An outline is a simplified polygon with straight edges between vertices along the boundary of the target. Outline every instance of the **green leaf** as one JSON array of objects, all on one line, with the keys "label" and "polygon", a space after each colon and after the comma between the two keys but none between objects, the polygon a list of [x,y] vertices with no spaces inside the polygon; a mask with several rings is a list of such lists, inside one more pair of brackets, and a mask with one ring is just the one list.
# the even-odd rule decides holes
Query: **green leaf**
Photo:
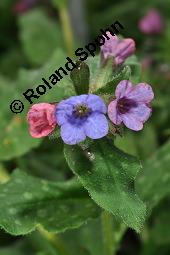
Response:
[{"label": "green leaf", "polygon": [[15,157],[22,155],[29,151],[31,148],[35,148],[36,147],[40,144],[41,140],[42,139],[34,139],[30,137],[28,130],[28,125],[26,121],[26,114],[15,114],[11,112],[10,107],[11,102],[15,99],[20,99],[21,97],[20,93],[17,92],[15,87],[13,83],[10,81],[0,76],[0,87],[1,91],[0,96],[1,105],[0,118],[1,119],[0,126],[0,138],[1,142],[0,151],[0,160],[8,160]]},{"label": "green leaf", "polygon": [[96,91],[96,94],[106,93],[111,94],[113,95],[117,85],[118,85],[120,81],[125,80],[129,80],[131,74],[131,70],[129,66],[127,66],[123,67],[120,71],[120,69],[114,74],[113,75],[112,80],[105,84],[106,85],[100,88]]},{"label": "green leaf", "polygon": [[79,183],[74,180],[71,180],[67,182],[55,183],[32,177],[22,172],[17,170],[12,176],[11,180],[7,183],[0,185],[0,224],[3,229],[13,235],[17,235],[26,234],[34,230],[38,224],[43,225],[49,232],[62,232],[68,229],[78,227],[84,223],[90,218],[97,217],[100,211],[99,209],[88,196],[86,192],[82,188]]},{"label": "green leaf", "polygon": [[97,140],[85,150],[81,150],[78,146],[71,147],[66,144],[64,152],[68,164],[74,173],[76,174],[83,185],[88,191],[93,200],[100,206],[113,214],[127,225],[137,231],[139,231],[142,226],[145,216],[145,205],[139,198],[136,193],[134,187],[134,181],[141,166],[137,159],[134,157],[124,153],[118,149],[107,139],[100,139],[102,140]]},{"label": "green leaf", "polygon": [[132,83],[136,84],[136,83],[140,82],[141,74],[141,65],[138,60],[136,56],[134,55],[128,58],[127,59],[124,64],[127,65],[129,65],[131,69],[131,75],[130,79]]},{"label": "green leaf", "polygon": [[115,143],[115,146],[127,153],[129,153],[133,155],[138,156],[138,152],[137,148],[136,141],[132,132],[125,132],[124,136],[116,136],[114,143]]},{"label": "green leaf", "polygon": [[152,123],[147,123],[144,128],[141,132],[134,132],[127,130],[126,131],[123,137],[118,136],[115,140],[115,145],[120,149],[121,149],[126,152],[136,156],[139,156],[142,160],[147,158],[156,150],[157,146],[157,139],[156,132],[154,128],[151,124]]},{"label": "green leaf", "polygon": [[20,36],[22,43],[24,52],[27,57],[32,64],[41,65],[43,65],[45,60],[46,62],[53,52],[58,46],[62,47],[62,43],[61,32],[57,23],[54,22],[49,18],[47,16],[42,10],[38,9],[34,9],[34,10],[29,12],[24,15],[20,15],[19,18],[20,32]]},{"label": "green leaf", "polygon": [[76,64],[76,68],[74,68],[70,75],[70,76],[72,80],[76,91],[78,95],[85,94],[87,94],[89,89],[89,85],[90,71],[88,65],[84,62],[78,61]]},{"label": "green leaf", "polygon": [[100,55],[96,55],[95,57],[88,57],[88,60],[87,58],[86,62],[89,67],[90,71],[90,86],[92,86],[92,88],[95,83],[96,78],[98,73],[100,70]]},{"label": "green leaf", "polygon": [[136,181],[136,187],[138,192],[142,198],[147,203],[149,210],[150,210],[158,204],[162,199],[170,194],[170,173],[169,169],[170,163],[170,141],[169,141],[159,149],[154,155],[154,156],[146,161],[143,166],[143,170],[138,177]]},{"label": "green leaf", "polygon": [[[57,70],[61,67],[63,67],[66,72],[65,64],[69,61],[65,59],[67,58],[66,54],[60,49],[56,49],[58,50],[55,50],[48,62],[42,67],[36,70],[28,70],[22,69],[20,70],[18,79],[17,83],[17,87],[20,91],[21,94],[31,88],[33,88],[35,92],[36,96],[37,94],[36,89],[40,84],[46,84],[42,80],[42,78],[46,79],[47,82],[49,82],[52,88],[50,89],[45,85],[46,87],[46,92],[45,94],[40,96],[39,99],[33,99],[33,103],[42,102],[54,102],[59,101],[70,96],[75,95],[75,90],[71,80],[70,80],[69,76],[69,72],[67,70],[67,75],[63,74],[62,76],[63,78],[58,81],[56,85],[52,85],[49,78]],[[25,101],[30,107],[30,103],[26,100],[24,96]]]},{"label": "green leaf", "polygon": [[[54,182],[57,181],[57,182],[64,181],[66,177],[70,172],[70,170],[65,160],[63,153],[63,143],[61,139],[58,139],[53,142],[52,142],[47,139],[45,139],[39,148],[32,150],[25,155],[21,157],[18,158],[17,161],[19,169],[32,175],[40,178],[44,178]],[[0,170],[0,176],[3,175],[3,168],[1,172]],[[5,175],[4,178],[5,180]]]},{"label": "green leaf", "polygon": [[91,85],[90,86],[90,92],[92,93],[96,93],[97,89],[98,91],[99,89],[104,87],[108,82],[112,80],[113,74],[113,61],[111,57],[110,59],[108,59],[105,65],[105,66],[100,68],[95,80],[95,83]]},{"label": "green leaf", "polygon": [[96,219],[90,220],[88,223],[83,225],[79,228],[64,232],[65,233],[60,234],[60,236],[64,242],[68,244],[67,245],[69,249],[72,253],[70,254],[76,255],[74,254],[84,255],[83,251],[89,251],[89,255],[103,255],[103,248],[102,233],[101,228],[102,228],[101,224],[101,220],[102,219],[98,218]]}]

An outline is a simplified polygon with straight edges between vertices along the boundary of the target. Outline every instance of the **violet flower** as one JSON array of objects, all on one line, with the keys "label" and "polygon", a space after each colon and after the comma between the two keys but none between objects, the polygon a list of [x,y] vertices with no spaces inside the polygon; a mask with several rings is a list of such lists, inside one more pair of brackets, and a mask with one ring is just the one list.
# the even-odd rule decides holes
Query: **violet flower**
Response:
[{"label": "violet flower", "polygon": [[114,124],[118,125],[122,123],[123,122],[126,127],[135,131],[139,131],[139,130],[143,129],[143,123],[147,121],[150,116],[152,111],[150,105],[149,105],[152,99],[153,101],[154,95],[153,91],[151,87],[151,86],[145,83],[139,83],[138,85],[134,86],[133,86],[131,82],[127,80],[122,80],[118,85],[115,92],[116,99],[111,102],[108,107],[108,115],[110,119]]},{"label": "violet flower", "polygon": [[129,38],[125,39],[121,39],[116,36],[112,36],[110,32],[107,32],[107,34],[110,39],[111,40],[107,40],[104,45],[101,46],[101,51],[102,57],[105,61],[106,60],[110,57],[112,57],[114,58],[114,62],[116,65],[120,65],[130,56],[135,52],[135,44],[134,40]]},{"label": "violet flower", "polygon": [[39,138],[47,136],[54,130],[56,126],[55,111],[56,105],[47,103],[38,103],[40,104],[36,104],[31,107],[27,115],[27,120],[29,124],[30,127],[29,130],[30,133],[33,138]]},{"label": "violet flower", "polygon": [[74,96],[62,101],[57,105],[56,112],[56,116],[57,122],[61,127],[61,136],[63,140],[66,144],[73,145],[81,142],[85,140],[86,136],[93,139],[98,139],[103,137],[107,135],[108,131],[108,122],[104,114],[107,112],[107,108],[103,101],[99,96],[91,94],[86,95]]},{"label": "violet flower", "polygon": [[139,28],[141,31],[142,32],[146,34],[158,34],[162,32],[163,28],[163,21],[158,11],[154,9],[151,9],[139,22]]}]

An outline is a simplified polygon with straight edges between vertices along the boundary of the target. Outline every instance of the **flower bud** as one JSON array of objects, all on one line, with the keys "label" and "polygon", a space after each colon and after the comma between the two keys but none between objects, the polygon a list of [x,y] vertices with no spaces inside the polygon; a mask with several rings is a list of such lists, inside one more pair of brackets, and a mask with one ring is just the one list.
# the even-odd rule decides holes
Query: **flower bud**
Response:
[{"label": "flower bud", "polygon": [[112,36],[108,31],[107,34],[110,38],[110,40],[107,40],[103,46],[101,46],[101,51],[102,57],[104,60],[104,61],[108,59],[109,57],[113,57],[114,59],[114,64],[119,65],[120,65],[130,56],[135,52],[135,44],[134,40],[129,38],[125,39],[121,39],[116,36]]},{"label": "flower bud", "polygon": [[162,32],[163,30],[163,21],[158,11],[153,9],[152,8],[139,22],[139,28],[141,31],[142,32],[146,34],[158,34]]},{"label": "flower bud", "polygon": [[31,107],[27,115],[27,120],[29,124],[30,128],[29,130],[32,137],[35,138],[39,138],[47,136],[54,130],[57,123],[56,122],[55,113],[56,105],[52,104],[44,103],[38,103],[40,104],[36,104]]}]

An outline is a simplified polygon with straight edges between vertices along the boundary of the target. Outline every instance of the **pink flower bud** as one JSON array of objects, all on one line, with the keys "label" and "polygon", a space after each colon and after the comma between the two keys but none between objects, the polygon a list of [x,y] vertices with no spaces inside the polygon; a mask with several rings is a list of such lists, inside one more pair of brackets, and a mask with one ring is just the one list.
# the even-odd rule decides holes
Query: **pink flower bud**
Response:
[{"label": "pink flower bud", "polygon": [[125,39],[121,39],[116,36],[112,36],[108,31],[107,34],[109,36],[110,40],[107,40],[103,46],[101,46],[101,50],[102,56],[104,59],[105,60],[109,58],[109,57],[113,57],[114,58],[114,62],[116,65],[120,65],[121,64],[130,56],[135,52],[135,44],[134,40],[129,38]]},{"label": "pink flower bud", "polygon": [[139,28],[141,31],[142,32],[146,34],[158,34],[162,32],[163,30],[163,21],[158,11],[153,9],[152,8],[139,22]]},{"label": "pink flower bud", "polygon": [[38,103],[40,104],[36,104],[31,107],[27,115],[27,120],[29,124],[30,127],[29,130],[30,133],[33,138],[39,138],[47,136],[54,130],[57,123],[56,122],[55,113],[56,105],[45,103]]}]

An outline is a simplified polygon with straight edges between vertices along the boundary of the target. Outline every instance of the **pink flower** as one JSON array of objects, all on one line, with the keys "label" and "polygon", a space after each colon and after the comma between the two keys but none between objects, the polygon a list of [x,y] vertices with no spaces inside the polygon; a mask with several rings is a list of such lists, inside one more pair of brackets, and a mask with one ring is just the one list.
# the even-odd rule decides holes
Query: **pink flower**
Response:
[{"label": "pink flower", "polygon": [[29,10],[36,4],[37,0],[20,0],[14,5],[14,9],[13,7],[15,13],[20,14],[21,14],[25,13]]},{"label": "pink flower", "polygon": [[163,21],[158,11],[154,9],[152,9],[139,21],[139,28],[141,31],[142,32],[146,34],[158,34],[162,32],[163,28]]},{"label": "pink flower", "polygon": [[32,137],[35,138],[39,138],[47,136],[54,130],[57,123],[56,122],[55,113],[56,105],[45,103],[38,103],[40,104],[36,104],[31,107],[27,115],[27,120],[29,124],[30,128],[29,130]]},{"label": "pink flower", "polygon": [[125,60],[135,52],[135,43],[133,39],[121,39],[116,36],[117,35],[113,36],[109,33],[111,32],[107,32],[107,34],[110,39],[111,40],[107,40],[104,45],[101,46],[101,53],[104,60],[108,59],[109,57],[113,57],[114,59],[115,64],[118,65],[122,64]]},{"label": "pink flower", "polygon": [[154,96],[153,90],[152,90],[151,86],[145,83],[139,83],[138,85],[134,86],[133,86],[131,82],[127,80],[122,80],[118,85],[115,92],[116,99],[111,102],[108,107],[108,115],[110,119],[114,124],[118,125],[122,123],[123,122],[126,127],[135,131],[139,131],[139,130],[143,129],[143,124],[147,121],[150,116],[152,111],[150,105],[149,105],[152,100],[153,100]]}]

